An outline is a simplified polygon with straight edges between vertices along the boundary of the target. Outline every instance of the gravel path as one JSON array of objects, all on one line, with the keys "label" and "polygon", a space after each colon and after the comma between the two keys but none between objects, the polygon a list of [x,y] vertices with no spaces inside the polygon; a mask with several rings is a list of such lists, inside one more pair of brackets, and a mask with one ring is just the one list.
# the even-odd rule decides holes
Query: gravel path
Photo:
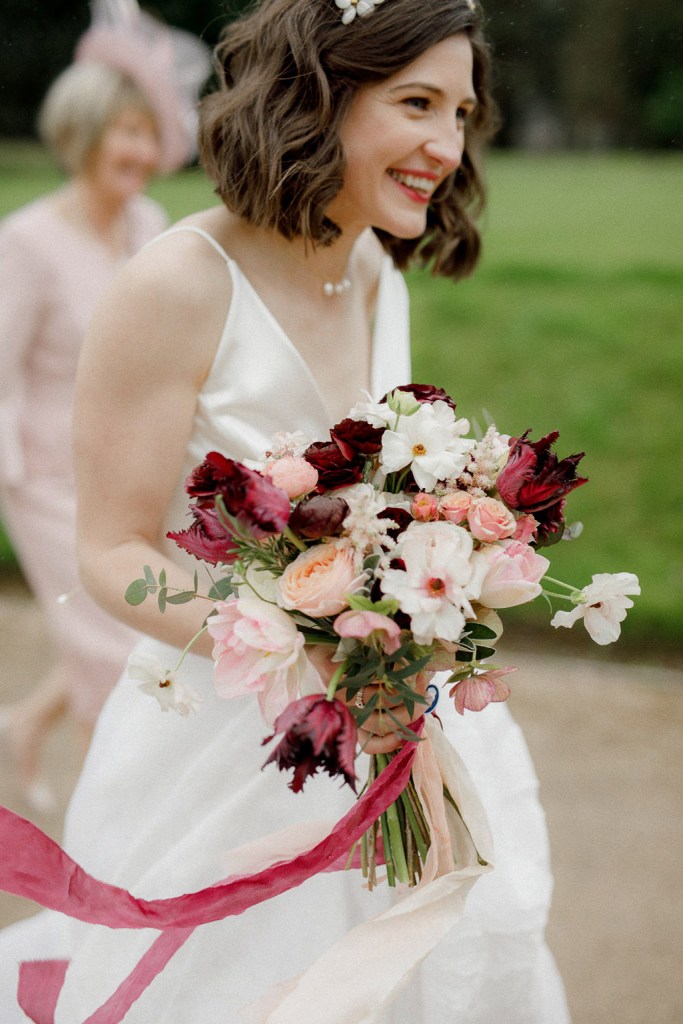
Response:
[{"label": "gravel path", "polygon": [[[521,667],[512,682],[511,710],[523,728],[537,768],[553,849],[556,888],[548,935],[564,977],[575,1024],[676,1024],[683,1021],[683,986],[681,982],[681,951],[683,947],[683,887],[680,880],[683,821],[681,793],[681,738],[683,734],[683,672],[599,659],[592,661],[508,649],[507,660]],[[0,585],[0,703],[15,698],[49,664],[50,646],[39,611],[20,584]],[[15,782],[6,750],[0,745],[0,802],[37,822],[48,833],[59,838],[64,807],[79,767],[74,732],[67,722],[53,734],[46,757],[46,769],[59,798],[55,813],[36,816],[25,804]],[[32,911],[24,903],[0,894],[0,927]]]}]

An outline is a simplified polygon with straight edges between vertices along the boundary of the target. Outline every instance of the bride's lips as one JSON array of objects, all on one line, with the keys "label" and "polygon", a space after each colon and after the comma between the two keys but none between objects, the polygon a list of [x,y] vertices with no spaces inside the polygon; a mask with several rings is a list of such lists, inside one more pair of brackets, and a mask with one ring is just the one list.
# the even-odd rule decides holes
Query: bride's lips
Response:
[{"label": "bride's lips", "polygon": [[415,202],[422,204],[428,204],[439,180],[438,175],[431,172],[407,169],[389,168],[387,173],[403,192]]}]

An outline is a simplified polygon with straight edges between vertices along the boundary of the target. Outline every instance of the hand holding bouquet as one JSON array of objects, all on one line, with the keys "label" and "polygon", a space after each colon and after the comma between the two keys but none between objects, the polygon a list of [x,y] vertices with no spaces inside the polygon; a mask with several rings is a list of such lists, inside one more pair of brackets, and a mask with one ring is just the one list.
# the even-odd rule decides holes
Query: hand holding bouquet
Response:
[{"label": "hand holding bouquet", "polygon": [[[457,417],[452,399],[437,387],[413,384],[393,391],[380,402],[360,402],[330,432],[329,440],[312,441],[299,435],[278,435],[260,465],[246,466],[212,451],[186,481],[193,521],[188,529],[168,534],[180,547],[216,570],[209,597],[216,603],[205,627],[214,639],[215,685],[221,697],[256,694],[265,721],[280,740],[266,761],[294,771],[290,786],[297,792],[317,770],[340,776],[355,790],[357,751],[365,749],[370,755],[368,783],[385,770],[398,746],[419,740],[421,716],[436,705],[440,690],[431,680],[436,672],[448,672],[446,684],[460,714],[509,697],[506,675],[514,669],[491,664],[502,627],[497,611],[545,596],[568,601],[572,610],[556,612],[551,624],[569,626],[581,616],[592,638],[602,645],[615,640],[639,582],[633,574],[599,575],[581,591],[548,577],[550,561],[538,551],[563,536],[566,495],[587,481],[576,473],[581,454],[559,459],[552,450],[556,432],[537,441],[503,436],[492,425],[481,439],[470,438],[468,421]],[[429,819],[412,778],[399,799],[377,820],[361,842],[360,862],[372,888],[378,863],[385,863],[389,883],[417,884],[432,843]],[[160,677],[139,664],[132,668],[165,708],[192,711],[197,696],[180,690],[169,672]],[[174,592],[146,567],[144,577],[130,585],[126,597],[134,605],[155,592],[161,608],[200,597],[196,575],[194,591]],[[446,788],[443,800],[450,814],[458,811]]]}]

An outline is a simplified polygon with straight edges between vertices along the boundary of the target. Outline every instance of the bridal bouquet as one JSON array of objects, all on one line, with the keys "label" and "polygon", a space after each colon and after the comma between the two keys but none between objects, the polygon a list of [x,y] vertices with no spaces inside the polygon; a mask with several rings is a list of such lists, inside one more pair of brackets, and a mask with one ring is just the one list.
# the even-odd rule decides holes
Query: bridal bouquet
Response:
[{"label": "bridal bouquet", "polygon": [[[168,534],[179,547],[213,568],[211,592],[199,595],[197,574],[193,590],[175,592],[149,569],[127,589],[126,599],[133,605],[156,593],[160,608],[206,596],[215,603],[205,625],[214,640],[215,686],[222,697],[256,693],[265,722],[279,741],[266,761],[294,771],[290,787],[298,791],[320,769],[356,788],[356,756],[371,734],[393,731],[403,741],[418,741],[420,727],[410,723],[435,706],[440,690],[431,680],[436,672],[447,672],[448,694],[460,714],[509,698],[508,667],[491,663],[502,628],[498,611],[544,596],[569,603],[550,620],[553,626],[570,626],[580,617],[598,645],[615,641],[639,582],[632,573],[600,574],[581,590],[549,577],[550,560],[538,551],[578,530],[564,526],[566,495],[587,481],[576,474],[581,453],[560,459],[553,453],[556,431],[538,440],[503,435],[492,425],[479,439],[469,436],[469,421],[457,417],[453,400],[438,387],[413,384],[395,389],[379,402],[361,402],[331,429],[328,440],[312,440],[298,434],[278,434],[261,462],[247,466],[211,451],[187,480],[192,522],[188,529]],[[363,838],[358,858],[371,888],[376,882],[376,864],[384,862],[389,884],[419,882],[431,841],[428,818],[413,779]],[[173,676],[150,679],[143,666],[132,667],[165,709],[192,711],[196,695],[174,684]],[[387,768],[393,753],[371,755],[368,784]],[[448,790],[443,799],[458,813]]]}]

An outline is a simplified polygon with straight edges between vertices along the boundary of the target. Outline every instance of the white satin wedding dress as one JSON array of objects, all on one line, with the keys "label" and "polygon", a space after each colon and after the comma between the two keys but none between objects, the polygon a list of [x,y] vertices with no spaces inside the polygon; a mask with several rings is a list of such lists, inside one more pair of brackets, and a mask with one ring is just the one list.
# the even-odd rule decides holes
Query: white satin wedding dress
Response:
[{"label": "white satin wedding dress", "polygon": [[[324,775],[308,781],[304,794],[293,795],[273,765],[262,771],[264,726],[253,698],[222,700],[213,693],[210,661],[190,655],[181,672],[205,697],[198,714],[187,718],[163,712],[124,675],[103,711],[83,773],[70,804],[64,847],[90,874],[147,898],[162,898],[198,889],[226,877],[226,851],[291,824],[315,819],[336,820],[352,805],[352,793]],[[485,808],[493,835],[495,870],[476,881],[459,924],[408,979],[382,1020],[386,1024],[563,1024],[569,1020],[562,984],[543,936],[552,886],[544,817],[537,798],[537,782],[522,735],[504,704],[490,705],[483,713],[458,716],[444,695],[438,710],[448,736],[467,766]],[[124,1018],[128,1024],[240,1024],[240,1008],[259,999],[274,984],[297,975],[351,928],[399,899],[394,891],[366,892],[356,871],[322,875],[244,915],[198,928]],[[201,393],[183,473],[168,518],[169,528],[182,528],[188,507],[181,481],[210,449],[241,459],[260,457],[277,430],[301,430],[314,439],[325,439],[332,421],[306,364],[234,262],[208,237],[232,277],[233,299],[211,373]],[[56,1024],[82,1024],[111,994],[159,933],[84,925],[50,912],[43,912],[0,933],[0,1022],[14,1024],[27,1020],[15,1003],[17,960],[55,956],[72,958],[56,1013]],[[373,341],[372,390],[376,396],[410,379],[406,289],[387,257],[382,271]],[[179,653],[149,639],[142,645],[171,667]],[[323,1004],[299,1024],[323,1024],[327,1017]],[[180,556],[169,546],[169,561]]]}]

